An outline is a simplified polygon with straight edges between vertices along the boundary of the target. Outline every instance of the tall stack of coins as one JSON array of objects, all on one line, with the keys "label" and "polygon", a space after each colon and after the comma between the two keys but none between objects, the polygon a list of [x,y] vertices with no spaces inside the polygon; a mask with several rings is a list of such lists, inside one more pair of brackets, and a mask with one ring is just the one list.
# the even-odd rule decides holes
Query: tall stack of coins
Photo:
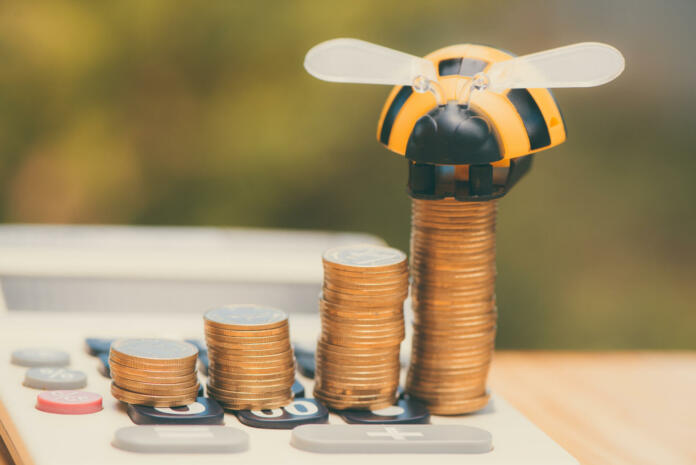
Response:
[{"label": "tall stack of coins", "polygon": [[279,309],[250,305],[233,305],[210,310],[204,316],[204,326],[209,359],[209,377],[208,392],[226,408],[233,410],[262,409],[272,409],[286,405],[292,401],[291,388],[295,378],[295,367],[292,347],[290,343],[288,318],[286,313]]},{"label": "tall stack of coins", "polygon": [[199,386],[196,369],[198,349],[191,344],[185,342],[165,339],[137,338],[139,339],[123,339],[115,341],[111,344],[109,359],[112,380],[111,391],[115,398],[126,403],[162,407],[168,407],[186,405],[195,402]]},{"label": "tall stack of coins", "polygon": [[404,336],[403,303],[408,294],[408,266],[405,254],[395,249],[370,245],[359,245],[334,248],[326,251],[323,257],[324,281],[320,305],[322,329],[316,352],[316,368],[314,396],[334,409],[379,409],[393,404],[399,381],[399,348]]},{"label": "tall stack of coins", "polygon": [[433,414],[461,414],[478,410],[487,405],[486,380],[493,352],[497,317],[494,288],[496,275],[495,258],[495,230],[497,202],[461,202],[450,199],[434,201],[413,199],[411,249],[412,297],[415,320],[411,362],[408,374],[406,390],[411,395],[425,402]]}]

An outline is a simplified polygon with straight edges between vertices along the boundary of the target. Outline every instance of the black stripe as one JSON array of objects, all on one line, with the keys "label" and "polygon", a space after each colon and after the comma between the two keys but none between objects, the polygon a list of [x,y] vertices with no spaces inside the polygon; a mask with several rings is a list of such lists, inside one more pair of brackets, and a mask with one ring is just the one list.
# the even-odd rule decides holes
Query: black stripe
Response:
[{"label": "black stripe", "polygon": [[438,72],[440,76],[454,75],[458,75],[460,70],[461,65],[463,58],[452,58],[450,59],[441,60],[438,64]]},{"label": "black stripe", "polygon": [[529,138],[531,151],[533,150],[547,146],[551,143],[549,131],[541,111],[536,102],[527,89],[511,89],[507,95],[507,97],[516,109],[521,117]]},{"label": "black stripe", "polygon": [[440,76],[458,75],[461,76],[470,77],[483,70],[489,64],[485,61],[476,59],[464,58],[453,58],[441,60],[438,64],[438,72]]},{"label": "black stripe", "polygon": [[413,91],[411,86],[404,86],[396,95],[391,105],[384,118],[380,135],[380,142],[388,146],[391,130],[394,122],[399,112],[408,98],[412,93]]}]

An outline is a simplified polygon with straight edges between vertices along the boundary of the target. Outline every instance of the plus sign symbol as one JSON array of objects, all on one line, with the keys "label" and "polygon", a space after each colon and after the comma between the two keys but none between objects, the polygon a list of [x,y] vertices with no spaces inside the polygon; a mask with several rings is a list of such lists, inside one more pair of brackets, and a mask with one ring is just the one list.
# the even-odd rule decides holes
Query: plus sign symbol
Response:
[{"label": "plus sign symbol", "polygon": [[405,432],[399,431],[398,427],[384,427],[384,430],[380,431],[366,431],[367,436],[372,437],[389,437],[396,441],[406,441],[410,437],[423,437],[423,433],[419,432]]}]

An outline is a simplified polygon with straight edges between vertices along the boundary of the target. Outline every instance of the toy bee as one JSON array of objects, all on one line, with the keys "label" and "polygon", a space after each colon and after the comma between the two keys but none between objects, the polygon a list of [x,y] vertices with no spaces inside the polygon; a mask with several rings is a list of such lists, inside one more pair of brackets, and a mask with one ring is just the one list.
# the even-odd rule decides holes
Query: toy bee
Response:
[{"label": "toy bee", "polygon": [[337,82],[397,85],[390,94],[380,116],[377,132],[377,139],[390,150],[407,158],[409,162],[408,192],[413,198],[436,199],[451,197],[464,201],[479,201],[502,197],[530,168],[533,154],[565,142],[566,132],[563,118],[549,87],[586,87],[600,85],[615,79],[624,69],[624,59],[620,52],[609,45],[598,43],[581,43],[519,57],[492,47],[468,44],[445,47],[421,58],[355,39],[333,39],[315,46],[306,54],[305,67],[309,73],[320,79]]}]

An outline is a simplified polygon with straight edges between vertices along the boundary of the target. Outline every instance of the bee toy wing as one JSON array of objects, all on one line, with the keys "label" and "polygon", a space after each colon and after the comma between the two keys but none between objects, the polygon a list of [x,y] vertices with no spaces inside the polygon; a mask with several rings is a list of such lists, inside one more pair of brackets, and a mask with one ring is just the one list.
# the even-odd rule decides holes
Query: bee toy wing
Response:
[{"label": "bee toy wing", "polygon": [[499,62],[493,64],[484,76],[488,81],[488,87],[494,91],[501,91],[506,89],[527,88],[591,87],[601,85],[614,79],[622,73],[625,63],[624,56],[615,48],[606,44],[594,42],[585,42],[557,48],[522,56]]},{"label": "bee toy wing", "polygon": [[327,81],[347,83],[379,84],[390,85],[414,85],[420,80],[424,81],[424,85],[429,82],[437,80],[437,74],[433,63],[426,59],[360,40],[348,38],[339,38],[323,42],[310,49],[306,55],[304,65],[307,71],[316,78]]}]

